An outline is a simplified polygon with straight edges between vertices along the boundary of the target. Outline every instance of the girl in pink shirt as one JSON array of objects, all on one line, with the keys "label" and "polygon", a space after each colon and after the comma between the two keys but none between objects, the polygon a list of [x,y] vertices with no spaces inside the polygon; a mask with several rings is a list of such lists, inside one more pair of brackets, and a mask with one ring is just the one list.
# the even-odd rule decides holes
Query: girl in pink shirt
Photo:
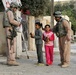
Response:
[{"label": "girl in pink shirt", "polygon": [[43,34],[43,39],[45,43],[45,49],[46,61],[46,66],[52,65],[53,61],[53,54],[54,42],[54,34],[50,29],[50,25],[46,25],[45,28],[45,30]]}]

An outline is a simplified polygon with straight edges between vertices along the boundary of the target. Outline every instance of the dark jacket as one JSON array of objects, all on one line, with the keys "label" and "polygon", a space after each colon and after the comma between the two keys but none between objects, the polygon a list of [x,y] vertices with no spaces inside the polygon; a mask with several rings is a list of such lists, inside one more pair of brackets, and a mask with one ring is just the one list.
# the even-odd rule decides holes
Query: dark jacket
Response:
[{"label": "dark jacket", "polygon": [[42,44],[43,43],[42,40],[42,31],[40,29],[36,29],[35,32],[35,37],[34,35],[35,40],[35,44]]}]

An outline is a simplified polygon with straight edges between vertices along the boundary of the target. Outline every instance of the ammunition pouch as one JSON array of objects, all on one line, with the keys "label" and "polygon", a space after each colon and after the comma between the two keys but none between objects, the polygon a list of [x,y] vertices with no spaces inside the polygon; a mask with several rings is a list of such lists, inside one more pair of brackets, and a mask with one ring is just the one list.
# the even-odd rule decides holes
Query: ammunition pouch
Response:
[{"label": "ammunition pouch", "polygon": [[56,35],[58,37],[62,37],[67,35],[67,32],[65,28],[62,23],[63,19],[55,25],[53,29],[53,31]]},{"label": "ammunition pouch", "polygon": [[14,39],[17,35],[17,33],[15,29],[14,27],[12,30],[10,28],[9,31],[11,34],[7,36],[7,38],[13,40],[13,37]]},{"label": "ammunition pouch", "polygon": [[56,36],[58,37],[62,37],[67,35],[67,33],[56,32]]},{"label": "ammunition pouch", "polygon": [[62,30],[56,28],[54,29],[54,33],[55,33],[57,37],[62,37],[67,35],[67,34],[66,30],[62,29]]}]

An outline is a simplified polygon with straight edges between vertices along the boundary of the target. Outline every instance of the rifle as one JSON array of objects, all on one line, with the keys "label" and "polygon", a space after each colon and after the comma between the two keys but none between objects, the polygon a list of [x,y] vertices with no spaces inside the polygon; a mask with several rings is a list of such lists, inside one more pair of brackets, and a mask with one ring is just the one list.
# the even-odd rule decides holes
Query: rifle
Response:
[{"label": "rifle", "polygon": [[[15,32],[15,28],[16,27],[12,26],[12,31],[10,28],[9,30],[11,34],[10,37],[8,37],[10,40],[10,46],[14,45],[13,44],[13,40],[17,35],[16,30]],[[10,49],[11,51],[11,46]]]}]

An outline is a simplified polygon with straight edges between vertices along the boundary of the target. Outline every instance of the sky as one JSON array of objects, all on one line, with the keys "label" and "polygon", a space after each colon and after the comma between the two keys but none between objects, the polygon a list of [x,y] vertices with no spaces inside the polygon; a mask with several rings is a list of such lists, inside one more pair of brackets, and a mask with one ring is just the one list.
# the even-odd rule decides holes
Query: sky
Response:
[{"label": "sky", "polygon": [[70,1],[68,0],[53,0],[56,1]]}]

